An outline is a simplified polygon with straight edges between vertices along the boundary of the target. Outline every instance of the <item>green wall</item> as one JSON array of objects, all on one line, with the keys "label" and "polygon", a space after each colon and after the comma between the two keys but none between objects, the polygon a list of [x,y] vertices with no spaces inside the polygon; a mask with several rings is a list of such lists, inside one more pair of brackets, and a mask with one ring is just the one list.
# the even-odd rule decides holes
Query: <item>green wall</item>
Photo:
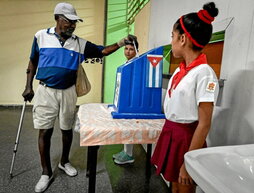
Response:
[{"label": "green wall", "polygon": [[[133,34],[134,29],[132,24],[131,29],[130,28],[128,31],[128,27],[126,23],[127,4],[127,0],[108,0],[107,9],[107,15],[106,38],[106,45],[109,45],[114,43],[127,36],[129,30],[131,34]],[[106,103],[113,103],[114,91],[115,85],[116,71],[117,67],[123,64],[126,60],[123,51],[125,50],[122,48],[117,51],[109,56],[105,57],[104,70],[104,80],[103,85],[104,83],[103,102]]]}]

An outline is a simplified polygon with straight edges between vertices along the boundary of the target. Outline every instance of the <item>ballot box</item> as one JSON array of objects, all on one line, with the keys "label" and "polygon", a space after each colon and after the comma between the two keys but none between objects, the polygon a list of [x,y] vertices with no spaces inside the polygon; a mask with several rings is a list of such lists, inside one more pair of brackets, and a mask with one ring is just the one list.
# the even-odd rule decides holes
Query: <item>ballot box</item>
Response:
[{"label": "ballot box", "polygon": [[115,86],[114,98],[112,106],[114,110],[111,113],[113,118],[118,119],[161,119],[166,118],[162,112],[162,82],[163,60],[163,46],[160,47],[156,48],[149,51],[120,66],[117,68]]}]

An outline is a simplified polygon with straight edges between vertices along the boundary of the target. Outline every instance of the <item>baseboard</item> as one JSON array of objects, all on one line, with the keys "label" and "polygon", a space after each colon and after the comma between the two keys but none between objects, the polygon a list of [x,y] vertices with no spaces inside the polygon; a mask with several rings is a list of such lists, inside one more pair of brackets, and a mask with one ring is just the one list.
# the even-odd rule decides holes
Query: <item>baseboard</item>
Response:
[{"label": "baseboard", "polygon": [[[13,104],[0,104],[0,110],[8,109],[13,110],[18,109],[22,109],[23,105]],[[33,108],[33,104],[26,104],[26,109],[32,109]],[[80,105],[76,105],[77,109],[79,106]]]},{"label": "baseboard", "polygon": [[[22,109],[23,105],[9,104],[5,104],[3,105],[4,104],[0,105],[0,109],[2,110],[7,109],[13,110],[12,109],[14,110],[15,109]],[[31,104],[27,104],[26,107],[28,109],[32,109],[33,105]]]}]

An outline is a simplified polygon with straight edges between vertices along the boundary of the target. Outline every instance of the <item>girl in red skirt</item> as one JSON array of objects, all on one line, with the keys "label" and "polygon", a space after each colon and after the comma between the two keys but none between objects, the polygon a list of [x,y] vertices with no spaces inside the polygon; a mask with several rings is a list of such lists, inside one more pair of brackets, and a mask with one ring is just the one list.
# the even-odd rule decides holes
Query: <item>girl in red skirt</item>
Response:
[{"label": "girl in red skirt", "polygon": [[172,37],[172,52],[175,58],[183,58],[183,61],[174,73],[171,79],[170,79],[164,104],[164,111],[166,116],[166,120],[151,160],[153,164],[157,167],[156,173],[163,175],[166,180],[171,182],[173,193],[194,193],[196,188],[195,184],[187,172],[184,163],[184,154],[189,151],[201,148],[206,146],[206,138],[210,128],[213,109],[213,106],[216,100],[218,92],[218,82],[215,73],[207,63],[206,55],[202,53],[202,49],[210,40],[212,33],[212,27],[211,23],[218,14],[218,10],[213,2],[204,5],[202,10],[196,13],[190,13],[179,18],[173,26]]}]

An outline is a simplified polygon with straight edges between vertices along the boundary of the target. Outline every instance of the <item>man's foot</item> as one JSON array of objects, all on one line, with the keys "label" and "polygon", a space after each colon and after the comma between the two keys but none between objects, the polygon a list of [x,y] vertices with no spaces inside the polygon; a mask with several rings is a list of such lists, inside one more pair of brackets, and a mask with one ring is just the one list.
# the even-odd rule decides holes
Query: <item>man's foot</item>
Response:
[{"label": "man's foot", "polygon": [[53,174],[50,178],[48,175],[42,175],[40,179],[36,185],[35,188],[35,192],[39,193],[43,192],[48,188],[49,184],[53,178]]},{"label": "man's foot", "polygon": [[123,149],[122,151],[116,154],[113,154],[112,158],[113,156],[113,159],[117,159],[118,158],[123,154],[125,153]]},{"label": "man's foot", "polygon": [[69,163],[64,164],[64,165],[63,167],[61,163],[59,163],[58,167],[62,170],[68,175],[72,177],[77,175],[77,170]]},{"label": "man's foot", "polygon": [[123,164],[132,163],[135,161],[133,157],[128,155],[128,154],[124,152],[120,154],[119,157],[115,158],[114,161],[116,164],[121,164],[119,165]]}]

